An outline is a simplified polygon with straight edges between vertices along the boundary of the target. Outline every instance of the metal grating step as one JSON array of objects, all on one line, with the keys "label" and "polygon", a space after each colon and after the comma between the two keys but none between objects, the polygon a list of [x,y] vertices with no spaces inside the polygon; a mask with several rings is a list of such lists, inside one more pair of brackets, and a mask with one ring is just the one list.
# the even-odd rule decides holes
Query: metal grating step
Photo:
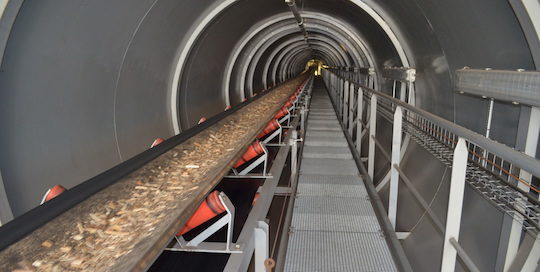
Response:
[{"label": "metal grating step", "polygon": [[306,139],[310,137],[320,136],[321,137],[329,137],[340,138],[344,138],[344,136],[341,130],[337,132],[333,131],[324,131],[318,130],[313,131],[309,130],[306,133]]},{"label": "metal grating step", "polygon": [[337,118],[335,112],[333,111],[326,111],[314,110],[310,110],[310,117],[315,116],[332,116]]},{"label": "metal grating step", "polygon": [[343,147],[347,147],[348,143],[346,142],[344,136],[343,138],[331,137],[323,137],[313,136],[311,137],[306,137],[305,145],[310,146],[316,146]]},{"label": "metal grating step", "polygon": [[353,160],[337,159],[323,159],[303,158],[300,173],[303,174],[308,174],[331,175],[340,175],[338,174],[347,175],[358,175],[358,170],[354,161]]},{"label": "metal grating step", "polygon": [[310,115],[309,118],[309,120],[315,121],[330,120],[337,122],[337,117],[328,115],[329,116],[323,115]]},{"label": "metal grating step", "polygon": [[366,199],[368,195],[364,187],[359,184],[355,185],[330,184],[322,184],[304,183],[298,184],[297,193],[300,196],[316,196],[339,197],[353,197]]},{"label": "metal grating step", "polygon": [[[303,155],[304,158],[323,158],[346,159],[353,159],[352,155],[349,151],[348,147],[337,147],[319,146],[305,145]],[[307,139],[306,142],[307,144]]]},{"label": "metal grating step", "polygon": [[288,255],[295,258],[286,258],[285,271],[380,271],[396,271],[391,255],[384,239],[379,233],[358,233],[336,232],[312,231],[299,231],[291,232],[288,247]]},{"label": "metal grating step", "polygon": [[339,126],[339,122],[338,124],[337,119],[335,120],[318,120],[310,118],[308,121],[308,127],[309,125],[309,124],[318,125],[334,125]]},{"label": "metal grating step", "polygon": [[319,126],[317,127],[313,126],[308,129],[315,131],[327,131],[342,132],[342,131],[341,127],[331,127]]},{"label": "metal grating step", "polygon": [[310,116],[315,116],[320,115],[336,117],[337,118],[334,112],[332,111],[315,110],[310,110],[311,112],[310,111]]},{"label": "metal grating step", "polygon": [[354,216],[374,216],[375,214],[370,201],[365,197],[338,197],[316,196],[301,196],[296,199],[294,205],[294,213],[319,214],[334,214]]},{"label": "metal grating step", "polygon": [[294,231],[301,230],[343,232],[350,232],[379,233],[380,229],[376,216],[357,216],[333,214],[312,214],[294,213],[292,220],[292,224],[294,227]]},{"label": "metal grating step", "polygon": [[379,224],[365,188],[339,122],[325,90],[315,90],[312,101],[307,125],[298,185],[296,192],[285,263],[285,271],[397,271],[385,239],[381,233]]},{"label": "metal grating step", "polygon": [[362,181],[356,176],[348,175],[331,175],[303,174],[299,176],[299,184],[329,184],[352,185],[363,185]]}]

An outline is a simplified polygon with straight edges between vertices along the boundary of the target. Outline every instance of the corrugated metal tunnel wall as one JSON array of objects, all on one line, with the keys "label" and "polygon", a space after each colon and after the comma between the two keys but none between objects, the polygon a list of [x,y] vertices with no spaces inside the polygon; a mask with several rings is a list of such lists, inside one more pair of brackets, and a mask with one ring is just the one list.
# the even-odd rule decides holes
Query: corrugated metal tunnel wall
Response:
[{"label": "corrugated metal tunnel wall", "polygon": [[[13,213],[17,216],[37,205],[43,192],[56,183],[71,187],[145,150],[155,137],[168,137],[194,125],[203,116],[211,116],[255,93],[302,71],[306,62],[314,56],[332,66],[359,67],[410,66],[418,69],[415,96],[417,106],[471,129],[482,133],[486,123],[488,100],[454,93],[453,71],[462,67],[533,70],[538,43],[532,35],[530,21],[525,20],[518,1],[492,0],[459,1],[427,0],[393,1],[333,1],[305,0],[297,3],[305,19],[311,50],[306,44],[286,4],[279,0],[200,1],[156,0],[126,0],[110,1],[57,0],[53,1],[10,1],[4,14],[0,36],[5,43],[0,81],[0,171]],[[465,217],[474,217],[481,212],[484,220],[462,220],[472,225],[462,227],[464,246],[470,248],[484,270],[492,270],[503,215],[469,189],[466,193]],[[411,237],[403,243],[415,270],[428,271],[439,264],[440,252],[432,252],[442,241],[406,191],[400,191],[400,207],[405,207],[398,220],[398,229],[412,231]],[[405,168],[444,222],[449,170],[412,142],[404,161]],[[514,147],[518,137],[519,106],[495,103],[491,138]],[[389,125],[380,125],[377,132],[387,144],[391,136]],[[381,163],[375,172],[380,179],[389,170]],[[377,81],[380,89],[389,90],[390,83],[379,77]]]}]

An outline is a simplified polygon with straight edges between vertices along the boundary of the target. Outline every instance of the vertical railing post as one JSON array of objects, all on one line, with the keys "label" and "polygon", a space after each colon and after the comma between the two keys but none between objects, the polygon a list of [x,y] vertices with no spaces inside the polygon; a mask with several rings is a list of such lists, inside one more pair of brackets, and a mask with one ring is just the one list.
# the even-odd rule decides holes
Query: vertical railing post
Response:
[{"label": "vertical railing post", "polygon": [[362,134],[363,120],[363,91],[362,87],[358,87],[357,108],[357,115],[356,122],[357,126],[356,147],[358,154],[359,157],[361,157]]},{"label": "vertical railing post", "polygon": [[[300,130],[304,132],[305,130],[305,118],[307,103],[300,109]],[[306,100],[308,99],[306,96]]]},{"label": "vertical railing post", "polygon": [[354,113],[354,97],[355,91],[354,84],[351,82],[349,86],[349,102],[348,112],[349,110],[348,123],[349,134],[352,138],[353,133],[353,129]]},{"label": "vertical railing post", "polygon": [[369,133],[368,168],[368,173],[373,182],[374,182],[374,173],[375,145],[376,128],[377,110],[377,96],[373,93],[371,97],[370,110],[370,124]]},{"label": "vertical railing post", "polygon": [[392,97],[396,98],[396,90],[397,80],[393,80],[392,91]]},{"label": "vertical railing post", "polygon": [[[531,107],[531,110],[525,142],[524,153],[532,157],[536,157],[539,136],[540,134],[540,108],[536,107]],[[524,218],[521,216],[516,219],[512,220],[512,226],[511,226],[509,238],[504,267],[504,271],[509,271],[512,263],[516,257],[520,244],[523,227]],[[528,258],[525,262],[524,268],[528,265],[535,265],[534,255],[533,252],[538,251],[538,247],[537,243],[534,243]],[[517,199],[517,211],[520,212],[525,213],[525,204],[527,200],[523,198]],[[530,182],[533,178],[533,175],[521,169],[519,176],[520,179]],[[530,192],[530,187],[518,181],[517,187],[526,192]]]},{"label": "vertical railing post", "polygon": [[399,177],[399,173],[397,169],[392,166],[396,165],[399,166],[400,164],[401,153],[402,131],[402,127],[403,115],[401,107],[397,106],[395,110],[394,116],[393,129],[392,148],[391,161],[391,171],[389,197],[388,215],[391,223],[395,230],[396,225],[397,211]]},{"label": "vertical railing post", "polygon": [[262,221],[258,221],[257,224],[258,225],[254,230],[254,268],[255,272],[263,272],[267,271],[266,267],[265,262],[269,257],[269,227],[267,223]]},{"label": "vertical railing post", "polygon": [[344,86],[343,79],[341,78],[339,78],[339,93],[337,101],[338,101],[339,117],[343,116],[342,115],[342,102],[343,86]]},{"label": "vertical railing post", "polygon": [[345,80],[344,85],[343,101],[342,108],[342,121],[346,128],[347,125],[348,111],[349,88],[349,84],[347,80]]},{"label": "vertical railing post", "polygon": [[332,93],[334,97],[334,101],[336,99],[337,95],[338,92],[336,86],[337,88],[336,79],[336,75],[334,73],[330,73],[331,77]]},{"label": "vertical railing post", "polygon": [[456,260],[456,250],[451,243],[449,239],[453,238],[457,241],[459,241],[459,235],[465,187],[465,178],[467,166],[468,153],[466,140],[460,137],[454,151],[452,169],[447,215],[446,226],[443,249],[443,253],[441,267],[441,272],[454,272]]},{"label": "vertical railing post", "polygon": [[296,130],[292,130],[291,138],[289,139],[289,143],[291,146],[291,179],[292,179],[296,176],[297,170],[297,161],[298,163],[297,154],[297,132]]}]

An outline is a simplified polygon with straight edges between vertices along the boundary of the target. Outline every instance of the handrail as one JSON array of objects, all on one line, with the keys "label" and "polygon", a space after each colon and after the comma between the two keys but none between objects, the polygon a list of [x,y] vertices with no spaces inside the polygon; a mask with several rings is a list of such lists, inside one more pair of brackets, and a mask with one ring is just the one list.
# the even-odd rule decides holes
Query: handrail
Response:
[{"label": "handrail", "polygon": [[472,272],[480,272],[479,268],[476,266],[470,257],[461,246],[456,239],[452,237],[449,241],[450,241],[451,245],[455,248],[457,253],[462,260],[466,267]]},{"label": "handrail", "polygon": [[[385,215],[386,211],[378,194],[373,183],[373,181],[369,175],[367,170],[362,161],[360,154],[355,151],[353,140],[347,131],[343,126],[343,122],[338,118],[350,149],[352,150],[352,155],[356,165],[363,177],[362,180],[365,186],[371,202],[375,211],[376,216],[389,246],[391,253],[395,261],[399,271],[413,271],[410,263],[398,239],[390,221]],[[330,94],[330,99],[334,107],[335,112],[338,113],[337,103]]]},{"label": "handrail", "polygon": [[[398,185],[401,180],[409,189],[433,222],[435,229],[444,235],[443,256],[440,270],[446,272],[454,270],[455,266],[456,255],[460,257],[466,267],[471,271],[480,271],[458,242],[462,209],[464,198],[464,188],[469,167],[474,168],[470,163],[479,164],[474,155],[488,162],[488,155],[493,155],[493,162],[499,157],[501,166],[504,163],[510,164],[508,169],[500,168],[509,178],[485,170],[510,187],[508,192],[517,200],[521,200],[524,195],[533,203],[538,204],[537,200],[530,198],[528,194],[507,181],[511,177],[520,182],[527,182],[512,174],[513,168],[517,167],[539,177],[540,169],[540,161],[536,159],[451,122],[379,91],[374,90],[359,83],[355,79],[340,75],[326,69],[331,86],[337,85],[334,94],[340,103],[338,112],[343,112],[343,120],[342,124],[347,138],[352,137],[353,122],[357,123],[357,127],[365,126],[362,121],[362,115],[355,117],[351,105],[354,99],[358,100],[357,110],[363,115],[362,104],[364,95],[371,98],[367,104],[371,107],[367,111],[371,125],[375,128],[377,111],[393,124],[392,151],[391,156],[376,138],[374,129],[369,134],[368,174],[367,178],[371,179],[374,175],[375,147],[390,163],[390,177],[388,218],[395,229],[398,197]],[[446,226],[438,219],[429,205],[412,184],[400,167],[401,142],[402,132],[407,131],[403,126],[403,121],[421,130],[427,129],[433,131],[424,133],[440,144],[441,148],[448,147],[443,156],[449,157],[452,165],[452,172]],[[537,220],[522,213],[524,218],[513,218],[525,225],[524,217],[528,220]],[[357,147],[362,146],[362,137],[357,135]],[[483,149],[483,156],[479,156],[476,152],[477,148]],[[510,204],[512,208],[519,212],[521,207],[516,207]],[[453,154],[448,154],[450,149],[454,149]],[[402,110],[407,110],[408,114],[404,115]],[[349,131],[344,120],[347,119]],[[536,224],[535,229],[540,229]],[[429,146],[424,148],[433,148]]]},{"label": "handrail", "polygon": [[[540,161],[534,158],[498,142],[494,141],[479,134],[445,119],[392,97],[388,95],[362,85],[356,82],[351,82],[366,91],[389,100],[393,103],[419,115],[432,122],[446,129],[456,135],[474,143],[481,147],[482,147],[512,163],[535,176],[540,177]],[[329,71],[331,73],[342,79],[350,81],[350,80],[346,78]]]}]

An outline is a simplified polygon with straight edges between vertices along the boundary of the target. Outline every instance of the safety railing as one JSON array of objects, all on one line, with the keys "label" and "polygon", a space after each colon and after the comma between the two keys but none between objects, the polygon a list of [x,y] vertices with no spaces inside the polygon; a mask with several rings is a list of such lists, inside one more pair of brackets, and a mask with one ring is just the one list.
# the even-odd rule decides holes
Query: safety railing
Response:
[{"label": "safety railing", "polygon": [[[266,178],[260,187],[258,199],[246,219],[236,241],[242,251],[238,254],[231,254],[223,271],[247,271],[251,263],[253,263],[254,271],[259,272],[271,270],[276,266],[282,267],[284,263],[286,244],[288,225],[291,219],[291,212],[285,210],[289,200],[284,202],[278,223],[278,231],[281,231],[281,235],[275,235],[273,241],[270,240],[270,234],[266,220],[269,211],[275,196],[282,194],[288,196],[294,195],[298,174],[300,146],[305,133],[304,128],[307,121],[308,108],[313,84],[313,75],[302,84],[302,91],[294,105],[294,109],[290,111],[290,116],[283,118],[288,119],[285,127],[289,129],[288,133],[279,140],[280,144],[275,145],[279,150],[273,160],[270,172],[273,177]],[[289,181],[286,186],[278,184],[286,172],[286,167],[290,172]]]},{"label": "safety railing", "polygon": [[[473,188],[521,225],[523,231],[537,237],[540,231],[539,223],[540,204],[535,196],[522,189],[522,185],[536,192],[539,188],[530,183],[533,177],[540,178],[540,161],[513,149],[435,115],[413,106],[401,100],[366,86],[349,78],[339,75],[332,70],[324,69],[322,76],[329,89],[344,127],[353,140],[358,154],[362,156],[362,139],[367,138],[368,143],[367,162],[367,174],[373,180],[374,176],[376,151],[388,160],[390,166],[388,216],[395,229],[397,210],[399,181],[407,187],[429,216],[436,228],[444,237],[443,255],[441,271],[454,271],[457,255],[470,270],[479,271],[471,259],[458,243],[465,184],[469,183]],[[411,181],[400,167],[404,135],[411,138],[445,164],[452,167],[452,172],[446,226],[441,223],[429,206],[414,187]],[[382,117],[394,126],[390,153],[386,152],[376,135],[377,117]],[[528,173],[530,178],[524,179],[523,171]],[[408,95],[399,97],[404,98],[410,96],[411,84]]]}]

